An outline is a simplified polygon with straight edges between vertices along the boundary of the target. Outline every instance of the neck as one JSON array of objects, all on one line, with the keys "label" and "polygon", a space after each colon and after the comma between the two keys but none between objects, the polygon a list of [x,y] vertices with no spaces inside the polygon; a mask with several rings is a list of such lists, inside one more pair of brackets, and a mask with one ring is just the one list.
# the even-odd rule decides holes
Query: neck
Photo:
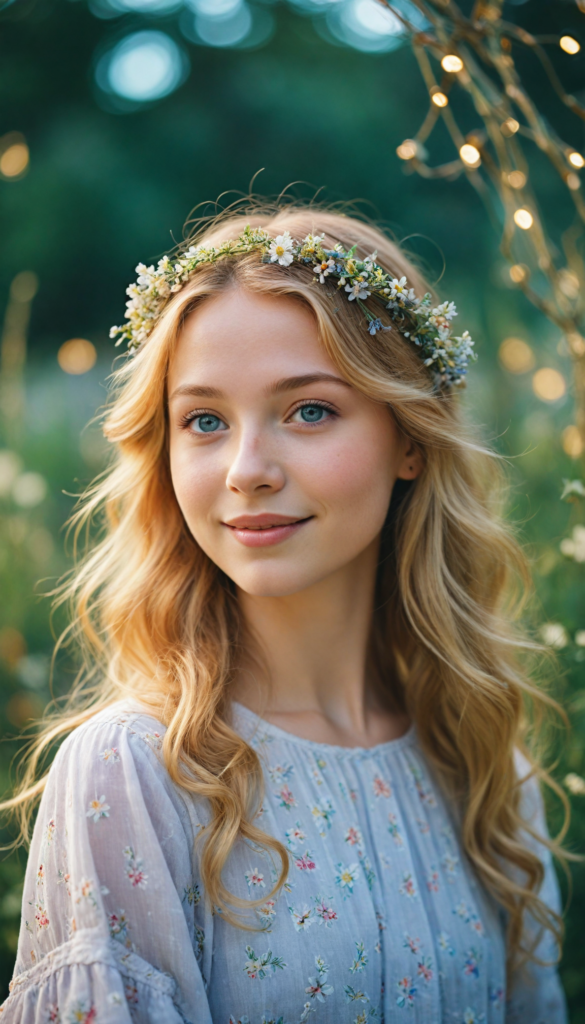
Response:
[{"label": "neck", "polygon": [[248,653],[236,679],[234,697],[276,724],[318,741],[368,746],[404,731],[403,726],[393,721],[389,732],[389,716],[374,706],[367,680],[368,652],[372,621],[378,548],[377,542],[351,564],[302,592],[283,597],[260,597],[240,592],[239,600],[255,650]]}]

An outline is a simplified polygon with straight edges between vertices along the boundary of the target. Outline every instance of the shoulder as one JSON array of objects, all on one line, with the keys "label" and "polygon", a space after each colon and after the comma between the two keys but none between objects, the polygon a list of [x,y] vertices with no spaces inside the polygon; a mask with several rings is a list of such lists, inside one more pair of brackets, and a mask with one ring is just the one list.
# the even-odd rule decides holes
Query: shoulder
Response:
[{"label": "shoulder", "polygon": [[77,791],[102,790],[106,787],[133,802],[140,791],[149,804],[171,801],[182,814],[186,808],[192,813],[193,802],[188,793],[172,780],[164,761],[162,748],[165,726],[153,716],[136,704],[123,701],[101,710],[71,732],[61,745],[50,770],[48,785],[72,787]]}]

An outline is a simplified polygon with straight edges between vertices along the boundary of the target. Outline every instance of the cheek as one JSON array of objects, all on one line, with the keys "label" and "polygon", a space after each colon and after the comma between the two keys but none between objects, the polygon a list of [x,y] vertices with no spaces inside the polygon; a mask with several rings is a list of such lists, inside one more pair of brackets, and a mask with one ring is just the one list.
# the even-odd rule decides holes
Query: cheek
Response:
[{"label": "cheek", "polygon": [[385,518],[397,472],[397,440],[392,426],[385,419],[379,424],[374,423],[371,429],[349,432],[336,439],[336,443],[322,452],[312,465],[305,465],[301,474],[307,491],[326,507],[327,511],[344,519],[350,517],[357,523],[377,523],[380,528]]},{"label": "cheek", "polygon": [[206,518],[216,495],[221,482],[218,478],[217,470],[214,471],[212,460],[199,459],[195,460],[191,451],[183,451],[171,445],[170,458],[171,477],[174,491],[179,505],[187,523],[193,529],[197,523]]}]

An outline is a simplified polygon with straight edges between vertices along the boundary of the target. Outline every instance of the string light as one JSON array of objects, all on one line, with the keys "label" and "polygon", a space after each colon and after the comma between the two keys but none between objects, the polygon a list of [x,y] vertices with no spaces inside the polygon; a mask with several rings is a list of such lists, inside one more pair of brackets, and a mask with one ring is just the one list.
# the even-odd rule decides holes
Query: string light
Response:
[{"label": "string light", "polygon": [[464,143],[459,150],[459,154],[465,165],[473,169],[479,167],[481,163],[481,156],[477,147],[470,143]]},{"label": "string light", "polygon": [[446,107],[449,102],[447,95],[437,88],[431,92],[431,97],[432,101],[437,107],[442,108]]},{"label": "string light", "polygon": [[581,47],[578,41],[573,37],[569,35],[564,35],[559,39],[559,44],[562,50],[570,55],[574,55],[580,51]]},{"label": "string light", "polygon": [[505,179],[509,185],[511,187],[515,189],[522,189],[526,184],[527,178],[523,171],[516,170],[509,172],[505,175]]},{"label": "string light", "polygon": [[502,133],[505,137],[510,137],[519,131],[520,125],[516,119],[512,117],[509,117],[501,124],[500,129]]},{"label": "string light", "polygon": [[514,221],[518,227],[523,230],[527,230],[531,228],[534,220],[532,214],[526,208],[519,208],[514,213]]},{"label": "string light", "polygon": [[399,158],[403,160],[410,160],[417,156],[418,146],[414,140],[406,139],[397,147],[396,152]]},{"label": "string light", "polygon": [[441,61],[441,65],[444,71],[448,73],[458,73],[463,69],[464,65],[460,57],[453,54],[447,54]]},{"label": "string light", "polygon": [[[429,96],[429,108],[413,138],[404,140],[396,152],[402,160],[413,161],[413,170],[428,179],[454,180],[463,167],[469,173],[467,177],[489,209],[495,224],[506,211],[500,249],[508,264],[508,284],[522,288],[527,298],[563,332],[572,359],[585,360],[585,314],[578,300],[585,287],[585,203],[581,191],[581,171],[585,172],[585,156],[568,144],[540,111],[515,62],[516,51],[529,52],[541,61],[543,76],[566,108],[585,119],[585,100],[569,93],[547,59],[544,47],[551,42],[571,56],[580,52],[582,44],[570,34],[536,38],[519,26],[509,25],[502,17],[501,4],[493,0],[479,0],[467,14],[456,0],[416,0],[416,9],[426,17],[428,26],[423,33],[404,11],[401,0],[377,0],[398,17],[411,38],[416,59]],[[546,158],[571,195],[577,223],[572,227],[570,252],[563,257],[563,248],[547,234],[547,225],[537,219],[538,199],[533,190],[541,175],[530,175],[531,160]],[[448,158],[433,167],[426,143],[440,121],[460,159]],[[459,126],[451,86],[464,90],[480,122],[469,135]],[[543,401],[556,401],[548,392],[567,387],[561,373],[546,367],[534,375],[533,386]],[[573,382],[577,411],[576,423],[585,449],[585,375],[580,368]],[[437,83],[432,61],[440,63],[443,72],[450,76],[448,89]],[[441,93],[448,101],[442,118],[438,118],[437,101]],[[469,55],[464,61],[455,51],[463,38]],[[510,192],[513,188],[521,193],[517,209]],[[577,0],[578,7],[585,13],[585,0]],[[533,274],[536,282],[533,288],[528,286]],[[523,263],[516,248],[521,244]]]},{"label": "string light", "polygon": [[509,269],[509,275],[511,279],[515,284],[519,284],[528,279],[529,275],[529,270],[527,266],[523,264],[514,264]]},{"label": "string light", "polygon": [[30,158],[29,149],[23,136],[17,132],[11,132],[0,139],[0,176],[6,179],[16,179],[21,177],[27,170]]}]

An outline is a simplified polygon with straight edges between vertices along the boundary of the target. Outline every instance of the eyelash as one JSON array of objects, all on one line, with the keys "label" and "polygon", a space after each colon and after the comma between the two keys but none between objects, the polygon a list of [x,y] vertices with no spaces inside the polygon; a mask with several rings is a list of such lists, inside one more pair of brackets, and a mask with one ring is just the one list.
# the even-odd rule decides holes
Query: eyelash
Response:
[{"label": "eyelash", "polygon": [[[338,414],[335,408],[328,403],[322,400],[303,400],[294,408],[287,418],[287,423],[302,407],[313,406],[317,406],[324,409],[332,415],[337,416]],[[181,418],[179,425],[181,429],[187,429],[191,423],[200,416],[209,415],[216,416],[217,414],[208,409],[197,409],[190,412]],[[319,425],[317,424],[307,424],[308,427]],[[221,419],[221,417],[216,418]]]}]

